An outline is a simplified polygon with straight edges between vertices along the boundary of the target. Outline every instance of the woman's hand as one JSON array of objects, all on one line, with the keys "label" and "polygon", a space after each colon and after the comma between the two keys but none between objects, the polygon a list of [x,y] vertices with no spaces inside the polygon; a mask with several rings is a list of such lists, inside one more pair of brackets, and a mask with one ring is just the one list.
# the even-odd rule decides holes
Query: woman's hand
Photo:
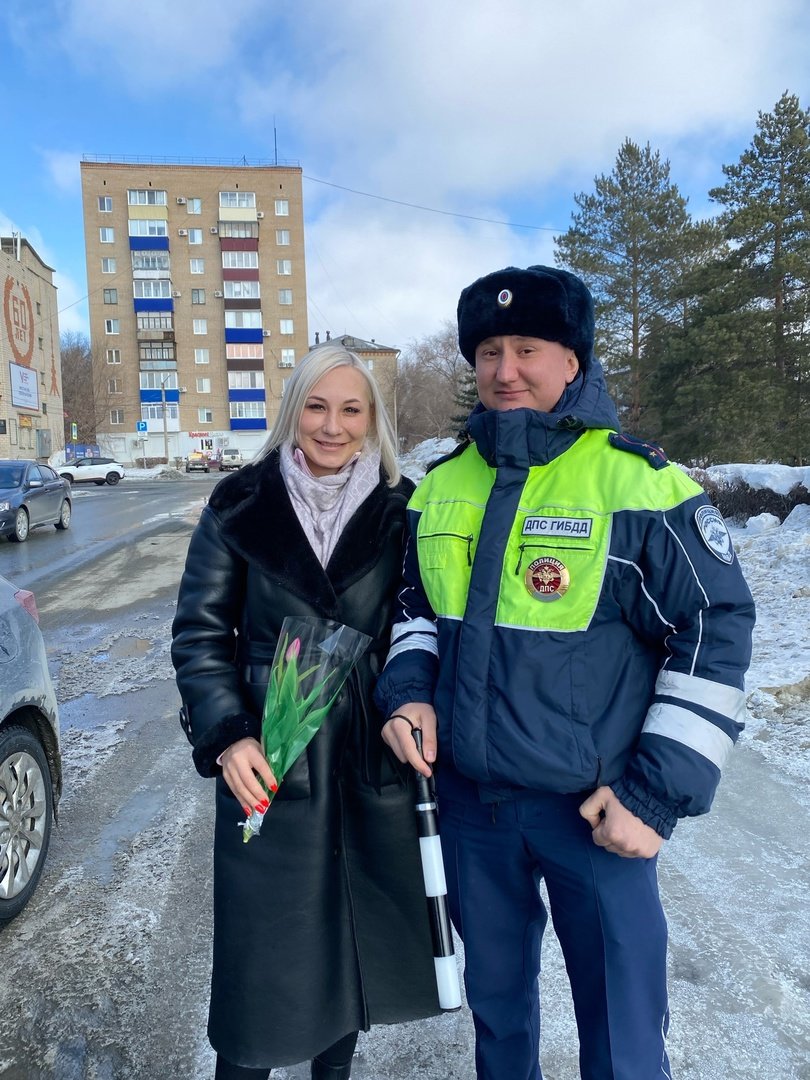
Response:
[{"label": "woman's hand", "polygon": [[268,791],[276,792],[278,786],[274,776],[263,754],[260,743],[254,738],[248,737],[239,740],[226,749],[220,758],[224,778],[233,794],[240,802],[247,816],[254,810],[261,811],[267,808],[268,802],[266,790],[262,787],[259,777],[265,782]]},{"label": "woman's hand", "polygon": [[[429,764],[435,761],[437,745],[437,722],[435,712],[431,705],[424,703],[410,703],[400,707],[388,720],[382,728],[382,738],[401,762],[410,764],[421,773],[429,778],[433,774]],[[419,754],[412,732],[416,727],[422,729],[423,752],[424,758]]]}]

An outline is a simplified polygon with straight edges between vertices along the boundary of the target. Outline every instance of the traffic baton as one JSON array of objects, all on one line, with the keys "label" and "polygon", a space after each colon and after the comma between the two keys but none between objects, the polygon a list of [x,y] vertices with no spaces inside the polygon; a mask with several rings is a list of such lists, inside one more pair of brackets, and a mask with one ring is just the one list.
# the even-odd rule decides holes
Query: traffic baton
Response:
[{"label": "traffic baton", "polygon": [[[461,1006],[461,994],[452,936],[447,899],[447,889],[439,831],[438,813],[433,780],[416,770],[417,800],[415,804],[422,866],[431,932],[436,980],[440,1007],[444,1010],[458,1010]],[[415,727],[412,732],[418,751],[422,756],[422,732]]]}]

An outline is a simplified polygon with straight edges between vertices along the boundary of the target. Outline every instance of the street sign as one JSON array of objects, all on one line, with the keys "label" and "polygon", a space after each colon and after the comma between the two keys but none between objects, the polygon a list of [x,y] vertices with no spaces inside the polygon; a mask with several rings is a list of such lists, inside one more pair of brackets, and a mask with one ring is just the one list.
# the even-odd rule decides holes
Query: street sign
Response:
[{"label": "street sign", "polygon": [[71,440],[76,441],[78,437],[78,427],[77,422],[71,422]]},{"label": "street sign", "polygon": [[136,422],[136,430],[139,432],[147,432],[147,422],[142,420]]}]

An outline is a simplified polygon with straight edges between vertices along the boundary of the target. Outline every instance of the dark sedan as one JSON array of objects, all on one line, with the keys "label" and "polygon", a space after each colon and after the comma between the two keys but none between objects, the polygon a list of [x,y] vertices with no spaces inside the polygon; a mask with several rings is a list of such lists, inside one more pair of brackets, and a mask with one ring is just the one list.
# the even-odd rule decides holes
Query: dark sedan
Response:
[{"label": "dark sedan", "polygon": [[25,542],[31,529],[52,524],[59,530],[66,530],[70,524],[72,509],[70,494],[70,484],[47,465],[25,460],[0,460],[0,536],[6,536],[12,541]]}]

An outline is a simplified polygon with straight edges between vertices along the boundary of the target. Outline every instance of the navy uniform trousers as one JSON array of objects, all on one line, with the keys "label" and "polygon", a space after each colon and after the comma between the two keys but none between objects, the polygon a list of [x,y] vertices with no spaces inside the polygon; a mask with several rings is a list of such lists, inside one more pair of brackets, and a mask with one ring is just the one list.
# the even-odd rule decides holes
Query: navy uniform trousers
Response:
[{"label": "navy uniform trousers", "polygon": [[538,982],[542,936],[548,916],[539,893],[540,880],[545,880],[554,928],[560,943],[570,981],[579,1036],[581,1080],[662,1080],[671,1076],[665,1045],[668,1018],[666,979],[666,924],[658,893],[655,859],[625,859],[594,845],[589,824],[577,812],[586,795],[560,795],[522,792],[515,800],[489,804],[480,802],[476,786],[462,779],[444,786],[438,773],[442,842],[447,874],[451,917],[466,951],[465,987],[476,1030],[476,1068],[478,1080],[543,1080],[539,1062],[540,1008]]}]

